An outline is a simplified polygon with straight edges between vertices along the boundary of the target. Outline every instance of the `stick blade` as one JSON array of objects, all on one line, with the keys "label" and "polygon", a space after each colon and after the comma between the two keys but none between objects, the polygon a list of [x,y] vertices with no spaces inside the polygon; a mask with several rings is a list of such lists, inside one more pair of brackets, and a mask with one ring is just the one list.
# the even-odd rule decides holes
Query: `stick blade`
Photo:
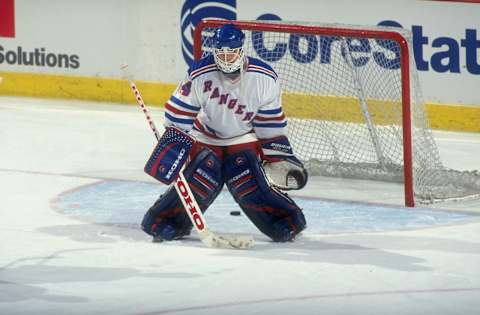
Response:
[{"label": "stick blade", "polygon": [[214,235],[210,234],[210,235],[202,239],[202,240],[208,247],[212,248],[235,249],[248,249],[254,246],[254,241],[253,237],[249,236],[235,235]]}]

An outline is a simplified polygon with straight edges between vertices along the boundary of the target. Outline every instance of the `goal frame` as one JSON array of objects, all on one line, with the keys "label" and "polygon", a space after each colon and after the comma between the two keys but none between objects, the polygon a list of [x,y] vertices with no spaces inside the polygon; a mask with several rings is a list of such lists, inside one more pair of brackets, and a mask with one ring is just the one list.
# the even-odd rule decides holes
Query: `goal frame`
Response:
[{"label": "goal frame", "polygon": [[410,61],[409,48],[407,39],[398,32],[368,29],[352,29],[339,27],[321,26],[294,24],[283,24],[267,21],[263,24],[261,21],[217,20],[210,20],[206,19],[199,22],[195,28],[194,37],[194,59],[197,60],[201,58],[202,54],[202,31],[207,28],[219,27],[226,24],[234,24],[243,30],[258,31],[271,31],[283,33],[293,33],[315,35],[324,35],[331,36],[335,35],[348,37],[381,39],[394,41],[400,46],[400,60],[402,115],[403,155],[404,167],[404,196],[405,206],[410,207],[415,207],[413,180],[413,168],[411,118],[410,68]]}]

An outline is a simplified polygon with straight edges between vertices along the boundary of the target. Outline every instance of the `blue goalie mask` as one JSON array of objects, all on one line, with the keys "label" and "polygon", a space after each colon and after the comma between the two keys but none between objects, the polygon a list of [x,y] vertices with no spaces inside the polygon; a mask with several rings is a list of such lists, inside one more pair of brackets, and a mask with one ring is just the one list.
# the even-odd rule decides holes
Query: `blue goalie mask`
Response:
[{"label": "blue goalie mask", "polygon": [[214,38],[214,46],[213,55],[218,68],[225,73],[232,73],[240,69],[244,65],[245,57],[243,47],[245,36],[243,32],[236,26],[232,24],[226,24],[216,30]]}]

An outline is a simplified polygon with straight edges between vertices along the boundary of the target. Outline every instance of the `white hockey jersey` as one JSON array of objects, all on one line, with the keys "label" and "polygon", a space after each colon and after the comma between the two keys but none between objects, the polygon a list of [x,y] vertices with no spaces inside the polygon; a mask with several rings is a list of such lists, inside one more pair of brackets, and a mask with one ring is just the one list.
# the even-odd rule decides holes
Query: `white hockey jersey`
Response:
[{"label": "white hockey jersey", "polygon": [[282,110],[281,103],[281,92],[276,72],[267,64],[256,58],[248,57],[241,76],[233,81],[217,69],[213,56],[209,56],[192,64],[188,72],[188,76],[178,87],[165,106],[165,126],[173,125],[183,130],[188,131],[198,140],[204,143],[215,145],[230,145],[254,141],[258,139],[265,139],[286,134],[287,120]]}]

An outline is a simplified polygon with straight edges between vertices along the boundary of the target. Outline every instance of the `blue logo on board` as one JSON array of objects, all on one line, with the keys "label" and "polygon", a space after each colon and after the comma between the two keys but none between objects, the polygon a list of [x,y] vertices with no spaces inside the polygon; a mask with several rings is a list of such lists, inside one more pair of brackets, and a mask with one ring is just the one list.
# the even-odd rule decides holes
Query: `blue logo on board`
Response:
[{"label": "blue logo on board", "polygon": [[201,20],[206,19],[236,20],[237,16],[236,9],[236,0],[185,0],[184,4],[181,11],[181,20],[182,52],[184,58],[187,64],[190,65],[194,58],[193,53],[193,38],[196,26]]}]

